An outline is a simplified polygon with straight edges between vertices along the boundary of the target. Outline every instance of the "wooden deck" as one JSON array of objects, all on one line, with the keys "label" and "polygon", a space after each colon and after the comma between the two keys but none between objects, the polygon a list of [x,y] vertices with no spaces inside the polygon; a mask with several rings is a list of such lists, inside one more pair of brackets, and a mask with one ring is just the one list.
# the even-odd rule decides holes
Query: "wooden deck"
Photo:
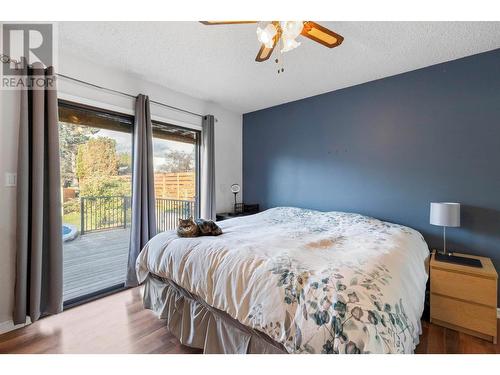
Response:
[{"label": "wooden deck", "polygon": [[125,229],[117,229],[87,233],[82,236],[78,236],[74,241],[63,242],[64,262],[64,287],[63,296],[65,301],[120,284],[124,282],[126,273],[129,247],[130,228]]}]

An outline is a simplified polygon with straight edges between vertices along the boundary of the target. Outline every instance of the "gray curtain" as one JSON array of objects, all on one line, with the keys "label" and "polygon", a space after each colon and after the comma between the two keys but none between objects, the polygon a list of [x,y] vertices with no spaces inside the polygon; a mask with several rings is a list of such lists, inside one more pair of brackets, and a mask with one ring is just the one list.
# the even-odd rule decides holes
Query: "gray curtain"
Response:
[{"label": "gray curtain", "polygon": [[[27,315],[34,321],[44,315],[62,312],[63,273],[62,266],[63,255],[62,250],[61,187],[59,160],[58,114],[57,95],[54,83],[52,87],[21,90],[21,106],[18,147],[17,234],[15,300],[13,319],[15,324],[25,323]],[[27,77],[42,76],[49,80],[54,80],[54,72],[52,67],[45,69],[39,63],[30,68],[26,68],[23,75]]]},{"label": "gray curtain", "polygon": [[126,286],[134,286],[138,285],[135,266],[138,254],[148,241],[156,234],[155,203],[153,162],[152,131],[149,98],[141,94],[136,98],[135,116],[133,140],[133,168],[131,233],[128,262],[128,266],[126,282]]},{"label": "gray curtain", "polygon": [[216,220],[216,214],[215,183],[215,149],[214,126],[215,119],[213,115],[208,115],[203,117],[201,140],[201,195],[200,199],[201,207],[201,218],[209,220]]}]

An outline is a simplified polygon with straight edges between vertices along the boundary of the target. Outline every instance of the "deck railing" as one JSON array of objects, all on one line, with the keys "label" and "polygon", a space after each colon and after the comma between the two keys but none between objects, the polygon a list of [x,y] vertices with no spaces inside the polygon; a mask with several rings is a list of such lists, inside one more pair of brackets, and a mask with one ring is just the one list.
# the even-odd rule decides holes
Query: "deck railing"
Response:
[{"label": "deck railing", "polygon": [[178,221],[181,217],[183,219],[191,217],[195,217],[195,201],[167,199],[157,198],[156,201],[156,218],[157,232],[175,229],[178,225]]},{"label": "deck railing", "polygon": [[[120,228],[125,228],[131,224],[131,198],[127,196],[88,196],[86,197],[80,197],[80,235],[91,232]],[[177,228],[179,218],[195,217],[195,201],[157,198],[155,206],[156,211],[155,214],[158,232]]]},{"label": "deck railing", "polygon": [[130,224],[129,210],[130,206],[130,197],[124,196],[89,196],[80,198],[80,231],[81,235],[94,231],[121,228],[126,228],[128,224]]}]

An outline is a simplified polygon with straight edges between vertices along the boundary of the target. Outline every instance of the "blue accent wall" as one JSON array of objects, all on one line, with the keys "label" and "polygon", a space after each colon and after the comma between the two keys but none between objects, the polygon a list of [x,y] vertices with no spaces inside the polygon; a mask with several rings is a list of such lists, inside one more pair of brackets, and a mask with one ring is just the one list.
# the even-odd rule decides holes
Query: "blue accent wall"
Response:
[{"label": "blue accent wall", "polygon": [[429,204],[433,201],[456,201],[462,204],[462,227],[447,229],[448,249],[491,257],[500,272],[500,49],[480,54],[250,113],[243,115],[243,162],[244,202],[260,203],[261,207],[294,206],[326,211],[331,210],[354,212],[409,226],[421,232],[431,248],[442,248],[442,228],[429,225]]}]

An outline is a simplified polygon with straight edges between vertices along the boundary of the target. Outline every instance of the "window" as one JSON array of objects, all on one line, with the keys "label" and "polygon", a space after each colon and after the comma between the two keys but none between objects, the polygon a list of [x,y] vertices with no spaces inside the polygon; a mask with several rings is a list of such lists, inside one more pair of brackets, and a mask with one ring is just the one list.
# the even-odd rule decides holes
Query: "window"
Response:
[{"label": "window", "polygon": [[195,217],[199,217],[199,159],[199,150],[200,132],[163,123],[153,122],[154,179],[156,203],[156,219],[158,232],[177,228],[179,218]]},{"label": "window", "polygon": [[127,267],[131,216],[130,202],[131,198],[133,117],[121,114],[67,102],[59,101],[59,122],[60,154],[63,219],[63,255],[64,287],[63,294],[65,305],[74,303],[124,285]]}]

